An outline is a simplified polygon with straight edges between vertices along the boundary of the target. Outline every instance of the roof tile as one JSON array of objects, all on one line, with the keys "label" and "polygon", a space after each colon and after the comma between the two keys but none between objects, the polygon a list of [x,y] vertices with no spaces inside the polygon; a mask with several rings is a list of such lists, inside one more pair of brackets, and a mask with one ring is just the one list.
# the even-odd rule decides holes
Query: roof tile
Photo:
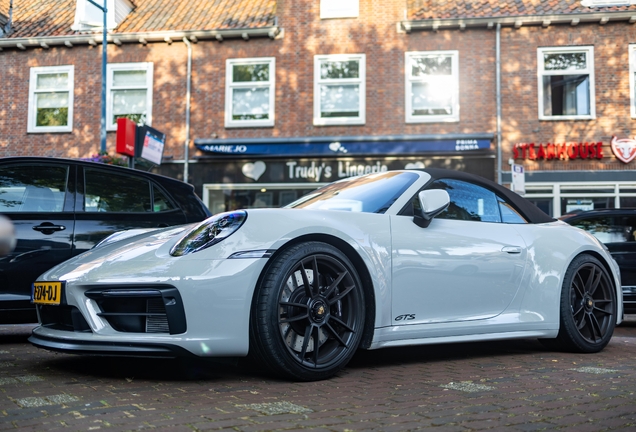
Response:
[{"label": "roof tile", "polygon": [[[218,30],[252,28],[259,28],[273,26],[275,21],[276,0],[134,0],[134,8],[112,33],[128,33],[183,30]],[[71,29],[75,14],[76,0],[13,0],[13,32],[9,37],[14,38],[64,36],[79,34]],[[8,16],[9,0],[0,0],[0,12]]]},{"label": "roof tile", "polygon": [[589,8],[581,5],[580,0],[471,0],[464,1],[445,0],[407,0],[408,19],[412,21],[435,19],[484,18],[515,17],[542,15],[579,14],[602,12],[636,11],[636,6],[616,6],[597,8]]}]

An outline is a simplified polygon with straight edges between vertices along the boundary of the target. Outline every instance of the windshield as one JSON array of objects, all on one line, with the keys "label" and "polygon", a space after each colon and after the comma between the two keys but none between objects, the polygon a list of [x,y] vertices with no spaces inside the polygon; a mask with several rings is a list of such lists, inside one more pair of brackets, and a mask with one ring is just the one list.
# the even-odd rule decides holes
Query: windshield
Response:
[{"label": "windshield", "polygon": [[286,208],[297,208],[375,213],[384,213],[403,192],[417,180],[418,174],[411,172],[395,172],[389,171],[381,173],[349,178],[327,185],[311,193],[306,195],[286,206]]}]

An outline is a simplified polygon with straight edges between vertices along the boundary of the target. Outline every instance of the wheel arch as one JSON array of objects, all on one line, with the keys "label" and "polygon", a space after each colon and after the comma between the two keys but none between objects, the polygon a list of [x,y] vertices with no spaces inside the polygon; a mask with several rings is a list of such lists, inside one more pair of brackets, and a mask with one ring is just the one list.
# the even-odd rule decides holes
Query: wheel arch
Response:
[{"label": "wheel arch", "polygon": [[[365,321],[362,338],[359,347],[365,349],[369,347],[373,339],[374,328],[376,309],[376,302],[373,283],[373,280],[367,267],[359,253],[348,243],[337,237],[327,234],[309,234],[297,237],[289,241],[277,249],[269,259],[268,265],[265,266],[258,277],[257,287],[261,285],[262,279],[267,272],[270,262],[273,262],[275,258],[289,248],[295,245],[311,241],[319,241],[330,245],[338,249],[347,256],[355,268],[361,281],[365,296]],[[252,303],[257,295],[254,291]],[[250,320],[252,314],[250,311]]]},{"label": "wheel arch", "polygon": [[570,263],[575,259],[580,256],[585,254],[590,255],[598,259],[605,269],[610,277],[611,281],[614,286],[614,290],[616,297],[617,306],[621,305],[619,311],[617,307],[617,325],[622,319],[623,312],[622,297],[622,288],[619,282],[617,286],[617,284],[611,264],[607,260],[607,258],[598,252],[594,250],[584,250],[579,253],[573,257]]}]

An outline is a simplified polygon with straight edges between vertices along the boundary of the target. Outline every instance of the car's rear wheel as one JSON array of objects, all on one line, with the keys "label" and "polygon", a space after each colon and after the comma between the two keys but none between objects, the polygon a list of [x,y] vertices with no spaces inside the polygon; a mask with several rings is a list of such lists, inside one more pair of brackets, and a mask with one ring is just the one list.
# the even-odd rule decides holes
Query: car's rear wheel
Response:
[{"label": "car's rear wheel", "polygon": [[360,342],[364,325],[364,292],[356,270],[348,258],[340,251],[331,245],[320,242],[306,242],[289,248],[276,257],[266,269],[254,298],[250,327],[250,352],[255,359],[278,375],[305,381],[325,379],[337,373],[352,357]]},{"label": "car's rear wheel", "polygon": [[561,295],[560,320],[560,329],[556,339],[542,341],[550,347],[568,351],[589,353],[601,351],[610,341],[615,326],[617,305],[614,284],[607,271],[598,259],[590,255],[583,254],[573,260],[565,275]]}]

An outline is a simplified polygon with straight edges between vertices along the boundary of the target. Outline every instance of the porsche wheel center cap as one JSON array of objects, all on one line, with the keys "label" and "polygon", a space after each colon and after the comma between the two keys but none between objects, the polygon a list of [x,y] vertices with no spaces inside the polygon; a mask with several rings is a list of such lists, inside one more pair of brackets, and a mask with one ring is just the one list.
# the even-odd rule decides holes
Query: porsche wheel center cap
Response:
[{"label": "porsche wheel center cap", "polygon": [[327,314],[327,307],[324,301],[318,300],[311,304],[310,309],[311,317],[314,322],[322,322]]}]

